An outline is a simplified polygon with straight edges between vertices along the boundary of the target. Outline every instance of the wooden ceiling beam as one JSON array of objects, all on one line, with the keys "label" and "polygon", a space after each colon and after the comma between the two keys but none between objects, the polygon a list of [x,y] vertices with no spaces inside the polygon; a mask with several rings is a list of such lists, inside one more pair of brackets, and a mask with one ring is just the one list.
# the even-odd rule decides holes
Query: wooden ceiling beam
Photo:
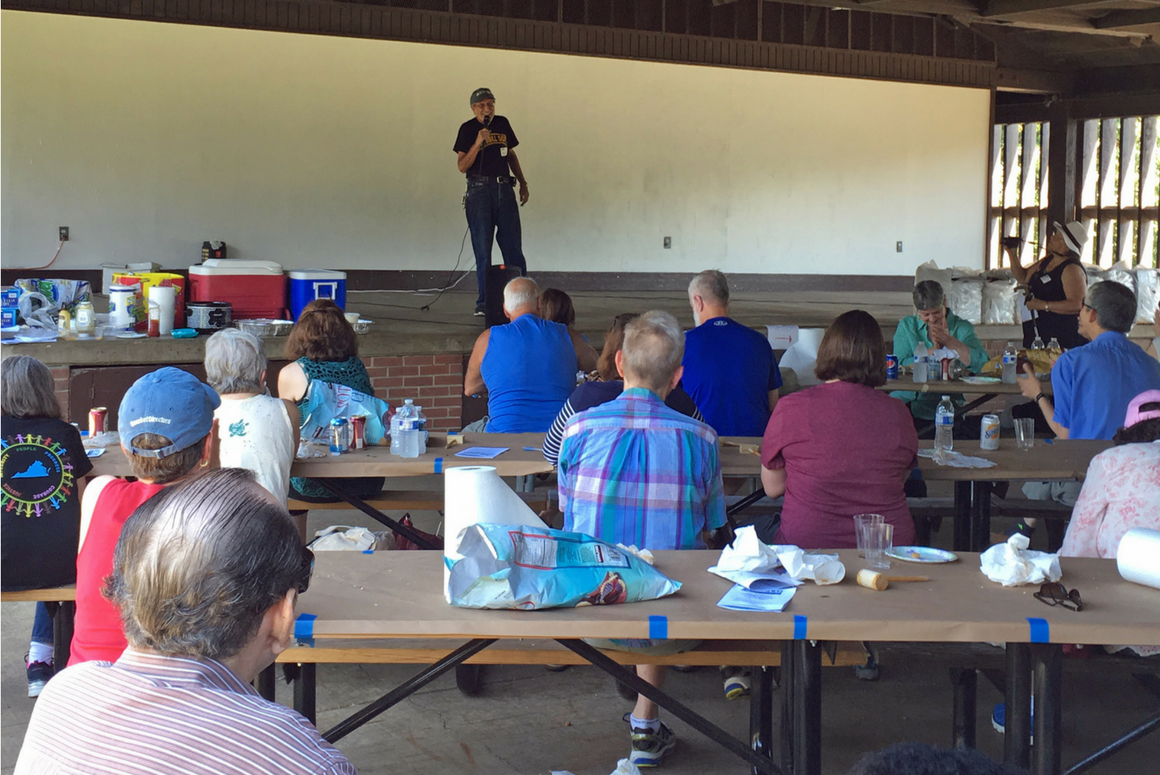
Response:
[{"label": "wooden ceiling beam", "polygon": [[1105,15],[1092,20],[1093,25],[1098,29],[1108,29],[1134,27],[1160,23],[1160,7],[1146,9],[1120,10],[1111,12]]},{"label": "wooden ceiling beam", "polygon": [[985,0],[978,15],[984,18],[1011,16],[1052,10],[1072,8],[1083,6],[1098,6],[1106,3],[1110,0]]}]

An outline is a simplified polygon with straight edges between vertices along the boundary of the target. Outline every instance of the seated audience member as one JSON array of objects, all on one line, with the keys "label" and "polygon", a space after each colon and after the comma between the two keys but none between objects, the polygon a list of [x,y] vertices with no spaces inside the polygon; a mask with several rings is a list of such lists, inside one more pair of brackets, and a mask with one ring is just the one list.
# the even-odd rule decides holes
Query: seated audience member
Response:
[{"label": "seated audience member", "polygon": [[1116,446],[1101,453],[1092,459],[1079,496],[1075,504],[1060,553],[1061,556],[1115,558],[1120,540],[1128,530],[1138,526],[1160,531],[1160,390],[1149,390],[1134,398],[1129,404],[1124,424],[1113,437]]},{"label": "seated audience member", "polygon": [[[666,312],[647,312],[626,326],[623,348],[615,353],[615,363],[624,380],[624,390],[618,397],[573,416],[565,426],[559,459],[559,490],[565,530],[587,533],[606,541],[655,550],[706,548],[704,533],[725,525],[725,510],[717,436],[711,428],[664,405],[664,399],[681,380],[681,361],[684,339],[676,319]],[[657,704],[640,695],[630,717],[632,748],[629,759],[639,766],[655,766],[676,746],[675,734],[660,721]],[[677,641],[593,641],[599,648],[646,649],[653,653],[673,653],[694,647],[697,642]],[[655,686],[663,685],[664,666],[639,665],[637,675]]]},{"label": "seated audience member", "polygon": [[216,393],[189,373],[173,367],[165,367],[139,378],[126,392],[120,405],[117,422],[122,448],[128,457],[136,482],[102,475],[87,486],[82,502],[79,550],[76,556],[76,612],[69,666],[92,660],[116,661],[127,645],[118,611],[101,593],[105,578],[112,572],[114,548],[125,522],[136,508],[172,484],[209,465],[213,445],[214,411],[221,403]]},{"label": "seated audience member", "polygon": [[489,415],[485,420],[470,425],[464,430],[501,433],[546,432],[575,387],[577,370],[591,371],[596,365],[596,351],[563,324],[542,319],[538,285],[529,278],[518,278],[509,282],[504,290],[504,311],[511,323],[487,329],[477,338],[466,368],[464,394],[471,397],[487,389]]},{"label": "seated audience member", "polygon": [[[2,416],[3,449],[0,458],[2,477],[3,508],[0,512],[0,590],[11,591],[58,587],[76,582],[76,557],[84,477],[93,469],[76,428],[62,420],[52,374],[46,365],[31,357],[17,354],[0,361],[0,412]],[[37,602],[35,608],[31,640],[26,660],[28,697],[37,697],[54,673],[54,622],[45,603]]]},{"label": "seated audience member", "polygon": [[[1079,332],[1089,343],[1063,353],[1053,366],[1050,377],[1053,395],[1045,394],[1029,363],[1018,380],[1023,395],[1033,400],[1056,435],[1065,439],[1112,439],[1133,398],[1146,391],[1160,389],[1160,363],[1126,338],[1136,316],[1136,298],[1131,290],[1115,282],[1099,282],[1090,287],[1078,316]],[[1022,489],[1029,499],[1054,500],[1069,506],[1074,505],[1081,488],[1080,482],[1027,482]],[[1034,529],[1034,521],[1026,520],[1017,525],[1016,530],[1030,536]]]},{"label": "seated audience member", "polygon": [[904,482],[917,462],[918,439],[908,410],[902,402],[875,389],[886,382],[885,346],[878,322],[867,312],[857,310],[842,314],[827,328],[819,348],[814,374],[824,383],[784,397],[778,402],[765,432],[761,453],[763,486],[768,497],[786,496],[780,517],[761,517],[754,523],[760,538],[768,543],[794,544],[803,548],[855,548],[854,515],[877,512],[893,525],[895,545],[912,544],[915,530],[904,492]]},{"label": "seated audience member", "polygon": [[761,436],[776,403],[782,379],[773,351],[766,337],[728,317],[729,291],[726,275],[716,270],[706,270],[695,276],[687,289],[696,327],[685,333],[684,374],[682,385],[704,416],[707,423],[721,436]]},{"label": "seated audience member", "polygon": [[[293,402],[300,412],[305,405],[311,383],[315,381],[340,385],[373,396],[374,390],[364,365],[358,356],[358,340],[353,328],[338,305],[329,299],[317,299],[304,307],[287,340],[284,353],[286,358],[293,361],[278,373],[278,396]],[[337,502],[341,500],[316,480],[303,477],[292,477],[290,491],[291,498],[313,503]],[[360,477],[335,480],[347,492],[361,499],[375,498],[382,492],[383,477]]]},{"label": "seated audience member", "polygon": [[[558,462],[560,444],[566,423],[575,414],[613,399],[623,391],[623,383],[617,370],[615,358],[623,345],[625,325],[639,317],[639,313],[626,313],[617,316],[606,337],[603,349],[599,357],[596,372],[599,379],[581,384],[568,399],[545,436],[543,450],[545,458],[554,465]],[[679,385],[664,398],[666,405],[687,416],[704,421],[702,416],[686,392]]]},{"label": "seated audience member", "polygon": [[105,592],[120,610],[129,646],[111,661],[90,662],[64,670],[44,691],[31,717],[15,769],[16,773],[146,773],[352,775],[356,769],[295,710],[261,698],[250,684],[291,643],[297,599],[309,586],[314,557],[303,547],[289,514],[244,470],[224,468],[172,487],[140,506],[124,524]]},{"label": "seated audience member", "polygon": [[206,342],[205,365],[208,383],[216,390],[222,402],[214,414],[218,426],[220,465],[224,467],[249,469],[254,472],[258,481],[285,507],[289,490],[290,468],[296,456],[299,438],[299,411],[292,401],[271,397],[265,387],[267,359],[263,341],[257,336],[231,328],[215,332]]},{"label": "seated audience member", "polygon": [[865,754],[850,770],[848,775],[1026,775],[1026,771],[992,760],[979,750],[972,748],[957,748],[945,749],[923,743],[898,743],[882,750]]},{"label": "seated audience member", "polygon": [[[921,341],[929,350],[944,348],[954,350],[963,366],[973,372],[981,370],[988,360],[986,349],[978,338],[972,324],[956,315],[948,309],[943,288],[938,282],[928,280],[917,283],[912,292],[916,313],[901,320],[895,331],[892,351],[899,359],[900,365],[913,365],[915,348]],[[925,393],[897,391],[890,394],[908,404],[916,426],[924,426],[924,438],[934,438],[933,418],[942,394],[936,389]],[[967,402],[962,394],[955,393],[949,395],[956,409],[956,425],[961,434],[972,435],[970,428],[964,430],[958,412]],[[973,427],[973,437],[978,437],[978,422]]]},{"label": "seated audience member", "polygon": [[564,291],[553,288],[543,289],[540,295],[541,317],[545,320],[562,324],[570,330],[575,326],[575,310],[570,296]]}]

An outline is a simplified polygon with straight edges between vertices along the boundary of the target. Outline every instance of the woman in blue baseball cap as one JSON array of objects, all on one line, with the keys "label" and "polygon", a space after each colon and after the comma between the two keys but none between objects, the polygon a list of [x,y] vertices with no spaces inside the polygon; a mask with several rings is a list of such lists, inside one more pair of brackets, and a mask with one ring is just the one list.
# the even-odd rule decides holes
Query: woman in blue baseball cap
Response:
[{"label": "woman in blue baseball cap", "polygon": [[209,465],[214,439],[214,410],[221,404],[217,392],[187,372],[167,366],[138,379],[125,394],[119,408],[117,424],[123,451],[129,459],[136,482],[109,476],[97,477],[85,490],[81,506],[81,524],[77,560],[76,615],[69,665],[92,660],[116,661],[127,646],[118,610],[102,594],[105,578],[113,572],[113,551],[125,522],[138,506],[171,484],[183,480]]}]

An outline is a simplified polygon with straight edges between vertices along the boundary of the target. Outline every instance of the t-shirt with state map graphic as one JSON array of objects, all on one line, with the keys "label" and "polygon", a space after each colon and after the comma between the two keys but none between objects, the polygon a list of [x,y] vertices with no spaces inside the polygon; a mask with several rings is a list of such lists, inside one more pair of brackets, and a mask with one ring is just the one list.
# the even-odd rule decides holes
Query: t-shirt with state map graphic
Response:
[{"label": "t-shirt with state map graphic", "polygon": [[6,591],[61,586],[75,582],[80,516],[78,481],[93,470],[76,427],[60,420],[45,418],[20,418],[4,416],[2,420],[0,466],[0,587]]},{"label": "t-shirt with state map graphic", "polygon": [[[519,142],[506,117],[496,115],[489,125],[490,137],[482,147],[474,162],[466,172],[467,177],[480,176],[494,177],[510,175],[507,156],[508,151],[518,146]],[[485,127],[474,118],[461,125],[453,150],[457,152],[468,153],[476,141],[479,131]]]}]

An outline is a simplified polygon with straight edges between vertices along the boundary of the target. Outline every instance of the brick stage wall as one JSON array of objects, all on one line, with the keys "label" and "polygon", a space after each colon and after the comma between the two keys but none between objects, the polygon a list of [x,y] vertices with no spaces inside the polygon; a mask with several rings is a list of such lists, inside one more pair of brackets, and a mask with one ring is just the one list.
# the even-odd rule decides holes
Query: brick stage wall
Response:
[{"label": "brick stage wall", "polygon": [[377,395],[395,408],[409,397],[422,407],[430,430],[446,431],[460,429],[463,399],[463,355],[458,353],[447,354],[396,356],[374,356],[364,360]]},{"label": "brick stage wall", "polygon": [[[70,368],[66,366],[50,368],[54,381],[55,395],[60,405],[63,418],[66,422],[74,421],[69,416],[69,386]],[[82,429],[87,429],[87,417],[82,424]]]}]

